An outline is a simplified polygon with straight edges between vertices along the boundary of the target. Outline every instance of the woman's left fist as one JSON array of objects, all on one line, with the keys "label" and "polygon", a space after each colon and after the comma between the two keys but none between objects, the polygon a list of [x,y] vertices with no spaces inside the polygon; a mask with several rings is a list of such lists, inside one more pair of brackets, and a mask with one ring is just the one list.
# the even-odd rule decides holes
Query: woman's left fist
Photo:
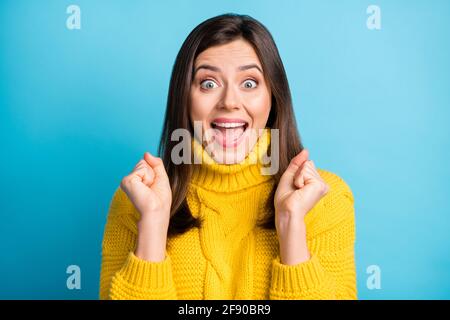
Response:
[{"label": "woman's left fist", "polygon": [[293,222],[302,222],[305,216],[329,190],[329,187],[321,177],[317,171],[312,160],[308,160],[309,152],[305,149],[292,159],[288,167],[280,179],[274,198],[275,215],[276,222],[278,226]]}]

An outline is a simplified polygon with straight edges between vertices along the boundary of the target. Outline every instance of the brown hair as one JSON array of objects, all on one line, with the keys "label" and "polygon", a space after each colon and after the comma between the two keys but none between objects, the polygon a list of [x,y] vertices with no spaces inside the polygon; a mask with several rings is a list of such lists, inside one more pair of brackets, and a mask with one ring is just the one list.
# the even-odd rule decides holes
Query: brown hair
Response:
[{"label": "brown hair", "polygon": [[183,233],[193,227],[198,227],[201,223],[191,215],[186,200],[186,194],[191,175],[192,165],[183,163],[176,166],[171,160],[171,149],[179,142],[171,141],[171,135],[174,130],[180,128],[189,129],[193,138],[193,131],[189,115],[189,99],[195,59],[202,52],[210,47],[228,43],[239,38],[246,40],[252,45],[262,64],[264,75],[272,93],[271,109],[266,127],[279,130],[279,168],[278,173],[274,175],[275,185],[267,204],[270,214],[260,225],[266,228],[274,228],[274,217],[273,196],[280,178],[288,166],[291,159],[303,149],[297,129],[287,77],[276,45],[269,31],[259,22],[248,15],[224,14],[206,20],[196,27],[188,36],[182,45],[176,58],[171,77],[163,129],[159,147],[159,153],[162,158],[170,180],[172,195],[171,217],[169,227],[169,236]]}]

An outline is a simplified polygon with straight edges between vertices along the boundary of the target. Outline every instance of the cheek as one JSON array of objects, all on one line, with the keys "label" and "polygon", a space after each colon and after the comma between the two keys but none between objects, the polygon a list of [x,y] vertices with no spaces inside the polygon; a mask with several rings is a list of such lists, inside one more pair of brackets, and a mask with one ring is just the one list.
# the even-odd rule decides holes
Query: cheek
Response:
[{"label": "cheek", "polygon": [[248,112],[255,123],[253,124],[259,127],[264,127],[269,115],[271,106],[271,99],[270,95],[266,92],[257,95],[249,96],[246,103],[247,109]]},{"label": "cheek", "polygon": [[202,120],[206,119],[211,112],[214,107],[215,103],[214,97],[210,95],[201,94],[201,93],[195,92],[191,93],[190,102],[191,107],[190,108],[190,116],[192,121],[198,120]]}]

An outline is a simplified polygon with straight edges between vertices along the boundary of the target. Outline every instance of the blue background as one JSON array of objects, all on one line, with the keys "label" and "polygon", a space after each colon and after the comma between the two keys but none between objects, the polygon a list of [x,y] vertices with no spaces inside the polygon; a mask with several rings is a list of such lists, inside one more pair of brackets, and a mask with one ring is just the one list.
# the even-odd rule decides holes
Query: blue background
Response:
[{"label": "blue background", "polygon": [[[450,85],[450,1],[212,1],[86,1],[0,1],[0,178],[0,298],[20,298],[97,299],[98,293],[101,243],[109,202],[122,177],[129,172],[145,151],[156,152],[164,113],[171,68],[183,40],[196,25],[209,17],[228,12],[250,14],[267,26],[275,38],[288,74],[300,132],[304,142],[318,166],[337,173],[351,186],[356,200],[357,237],[356,252],[359,299],[407,299],[450,298],[450,206],[448,201],[450,174],[449,127]],[[67,8],[71,3],[81,7],[81,30],[66,29]],[[381,30],[368,30],[366,9],[371,3],[381,7]],[[66,269],[71,263],[81,267],[81,290],[68,290]],[[381,269],[381,290],[368,290],[366,268],[377,264]]]}]

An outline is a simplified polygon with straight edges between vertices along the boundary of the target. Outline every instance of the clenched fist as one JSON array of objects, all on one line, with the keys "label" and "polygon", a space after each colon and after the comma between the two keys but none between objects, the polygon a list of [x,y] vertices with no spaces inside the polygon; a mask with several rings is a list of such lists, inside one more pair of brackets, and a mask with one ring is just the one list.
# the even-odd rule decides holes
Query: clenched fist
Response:
[{"label": "clenched fist", "polygon": [[141,219],[147,219],[147,216],[153,216],[158,221],[169,218],[171,203],[172,195],[169,180],[164,167],[163,163],[161,159],[153,156],[146,152],[143,159],[139,161],[131,173],[122,179],[121,186],[122,190],[126,193],[129,198],[141,215]]},{"label": "clenched fist", "polygon": [[308,160],[309,152],[305,149],[292,159],[288,167],[282,176],[278,184],[274,198],[275,214],[275,223],[279,240],[280,248],[280,259],[283,264],[291,265],[295,265],[310,259],[310,253],[307,246],[306,233],[305,216],[329,190],[328,186],[318,173],[313,162]]},{"label": "clenched fist", "polygon": [[121,188],[127,195],[130,200],[141,215],[140,221],[138,223],[138,237],[137,246],[135,254],[140,258],[151,261],[162,261],[165,256],[165,250],[169,223],[172,198],[172,194],[168,177],[161,159],[153,156],[146,152],[143,159],[139,161],[131,173],[122,179]]},{"label": "clenched fist", "polygon": [[312,160],[308,160],[309,152],[305,149],[292,159],[288,167],[280,179],[274,198],[274,205],[277,213],[280,219],[287,218],[286,215],[290,215],[292,218],[302,220],[306,214],[310,211],[321,198],[327,194],[329,187],[321,177],[317,171]]}]

